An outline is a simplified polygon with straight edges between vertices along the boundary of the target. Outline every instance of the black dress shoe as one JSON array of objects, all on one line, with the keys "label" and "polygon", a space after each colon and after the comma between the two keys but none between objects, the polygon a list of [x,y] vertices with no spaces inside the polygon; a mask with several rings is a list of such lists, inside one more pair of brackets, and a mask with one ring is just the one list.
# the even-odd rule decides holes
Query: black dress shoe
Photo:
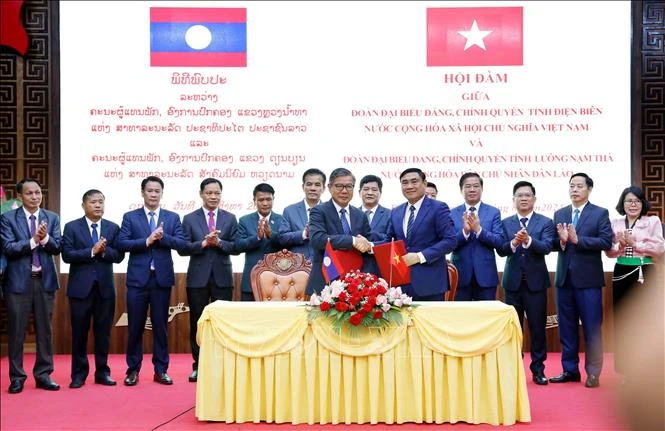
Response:
[{"label": "black dress shoe", "polygon": [[581,376],[579,372],[576,373],[564,371],[559,375],[555,377],[550,378],[548,382],[555,383],[576,382],[580,382],[581,380]]},{"label": "black dress shoe", "polygon": [[599,377],[592,374],[589,374],[585,382],[585,387],[590,388],[594,388],[599,387]]},{"label": "black dress shoe", "polygon": [[114,386],[118,383],[109,376],[103,376],[101,377],[95,377],[95,382],[96,384],[100,384],[106,386]]},{"label": "black dress shoe", "polygon": [[137,371],[132,371],[130,372],[129,372],[124,380],[124,385],[127,386],[135,386],[138,382],[139,379]]},{"label": "black dress shoe", "polygon": [[193,370],[188,379],[190,383],[191,382],[197,382],[198,375],[198,371],[196,370],[197,369]]},{"label": "black dress shoe", "polygon": [[85,381],[81,379],[73,379],[69,385],[69,388],[76,389],[81,388],[85,383]]},{"label": "black dress shoe", "polygon": [[56,383],[49,378],[51,377],[43,377],[45,378],[37,379],[36,382],[36,387],[42,389],[52,391],[58,391],[61,387]]},{"label": "black dress shoe", "polygon": [[548,384],[548,380],[544,374],[542,373],[538,373],[540,374],[534,374],[532,378],[533,382],[537,384],[538,385],[546,385]]},{"label": "black dress shoe", "polygon": [[24,382],[20,380],[12,380],[10,384],[8,391],[10,394],[14,394],[22,392],[24,386]]},{"label": "black dress shoe", "polygon": [[165,373],[155,373],[154,377],[154,381],[165,385],[172,385],[173,383],[172,379]]}]

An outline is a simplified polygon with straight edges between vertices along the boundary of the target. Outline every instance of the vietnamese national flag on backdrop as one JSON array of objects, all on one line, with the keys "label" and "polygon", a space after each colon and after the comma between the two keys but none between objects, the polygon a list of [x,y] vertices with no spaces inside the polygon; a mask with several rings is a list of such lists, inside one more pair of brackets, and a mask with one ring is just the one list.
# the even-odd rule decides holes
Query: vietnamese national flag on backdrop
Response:
[{"label": "vietnamese national flag on backdrop", "polygon": [[172,67],[247,67],[247,29],[246,8],[190,8],[168,7],[151,7],[150,12],[150,65]]},{"label": "vietnamese national flag on backdrop", "polygon": [[523,65],[523,7],[467,7],[463,8],[427,8],[427,66],[500,66]]}]

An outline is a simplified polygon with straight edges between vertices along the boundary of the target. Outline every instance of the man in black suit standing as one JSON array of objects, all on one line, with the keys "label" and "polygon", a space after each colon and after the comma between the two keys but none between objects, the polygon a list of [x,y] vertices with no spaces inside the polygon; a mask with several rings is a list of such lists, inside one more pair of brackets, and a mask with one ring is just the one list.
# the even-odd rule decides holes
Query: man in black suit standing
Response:
[{"label": "man in black suit standing", "polygon": [[197,382],[199,349],[196,338],[198,321],[205,307],[209,302],[219,300],[232,300],[233,290],[233,274],[230,255],[234,253],[234,244],[238,223],[235,215],[218,207],[221,201],[222,185],[220,181],[214,178],[206,178],[201,182],[199,194],[202,200],[202,207],[184,216],[182,225],[184,237],[189,244],[188,249],[178,254],[191,256],[188,267],[186,285],[187,297],[190,309],[190,342],[193,360],[193,370],[189,377],[189,382]]},{"label": "man in black suit standing", "polygon": [[[356,207],[350,205],[355,184],[355,178],[349,170],[344,168],[337,168],[331,173],[328,186],[332,199],[311,209],[310,214],[310,237],[314,253],[312,257],[312,267],[306,291],[307,295],[320,292],[325,284],[322,269],[324,250],[329,239],[334,250],[350,250],[354,248],[362,253],[368,252],[372,246],[368,238],[372,235],[370,225],[364,213]],[[364,259],[363,266],[366,271],[369,264],[368,260]]]},{"label": "man in black suit standing", "polygon": [[42,201],[42,191],[37,179],[26,178],[16,183],[16,193],[22,203],[21,207],[2,215],[0,219],[0,243],[7,260],[4,293],[8,316],[9,332],[8,343],[10,384],[8,391],[13,394],[22,392],[27,376],[23,367],[23,345],[30,316],[33,312],[36,340],[36,360],[32,371],[38,388],[53,391],[59,390],[60,386],[52,380],[50,376],[54,369],[53,359],[52,320],[55,292],[60,288],[53,256],[60,254],[61,242],[60,219],[56,213],[40,208]]},{"label": "man in black suit standing", "polygon": [[526,313],[531,339],[530,347],[532,380],[539,385],[547,385],[548,381],[544,373],[544,363],[547,356],[546,340],[547,288],[551,286],[549,274],[544,257],[551,252],[555,231],[552,220],[533,211],[536,198],[535,187],[528,181],[518,181],[513,188],[513,200],[517,213],[502,220],[503,231],[502,238],[503,244],[497,250],[500,256],[507,256],[503,275],[502,284],[505,294],[505,302],[515,308],[522,327],[525,313]]},{"label": "man in black suit standing", "polygon": [[113,269],[113,264],[122,262],[125,254],[114,247],[119,228],[117,224],[103,218],[105,206],[105,197],[101,191],[92,189],[85,192],[82,199],[82,207],[86,216],[79,219],[71,221],[65,225],[62,241],[62,257],[65,262],[70,264],[67,292],[69,298],[72,334],[72,351],[71,382],[69,387],[75,389],[83,386],[89,372],[89,365],[87,355],[87,342],[91,319],[93,324],[95,367],[95,383],[112,387],[117,383],[111,378],[108,364],[111,330],[115,311],[116,293]]}]

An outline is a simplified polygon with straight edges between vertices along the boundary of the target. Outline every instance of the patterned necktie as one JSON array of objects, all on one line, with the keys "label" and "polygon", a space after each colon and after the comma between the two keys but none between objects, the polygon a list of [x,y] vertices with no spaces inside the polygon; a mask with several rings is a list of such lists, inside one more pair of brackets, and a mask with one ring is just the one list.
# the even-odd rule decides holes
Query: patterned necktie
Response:
[{"label": "patterned necktie", "polygon": [[91,225],[92,229],[92,235],[91,233],[92,238],[93,246],[99,241],[99,238],[97,228],[98,225],[96,223],[92,223]]},{"label": "patterned necktie", "polygon": [[520,218],[520,222],[522,227],[525,228],[526,228],[528,220],[528,218],[524,217],[522,218]]},{"label": "patterned necktie", "polygon": [[[42,267],[41,266],[38,251],[37,249],[39,245],[39,242],[36,247],[32,250],[32,266],[36,268]],[[34,214],[33,214],[29,216],[30,220],[30,232],[33,238],[36,232],[36,218]]]},{"label": "patterned necktie", "polygon": [[579,219],[579,216],[580,210],[576,208],[574,211],[574,215],[572,219],[572,224],[575,228],[576,227]]},{"label": "patterned necktie", "polygon": [[365,212],[366,218],[367,216],[368,223],[372,224],[371,223],[372,219],[372,210],[366,210]]},{"label": "patterned necktie", "polygon": [[410,208],[410,212],[409,217],[407,222],[407,226],[406,237],[409,238],[411,232],[415,217],[415,206],[411,205]]},{"label": "patterned necktie", "polygon": [[474,213],[475,213],[476,209],[474,206],[473,206],[469,208],[469,212]]},{"label": "patterned necktie", "polygon": [[209,232],[213,232],[214,231],[216,226],[215,227],[214,213],[213,211],[209,211],[208,214],[208,228]]},{"label": "patterned necktie", "polygon": [[346,209],[342,208],[339,212],[340,212],[340,217],[343,230],[345,234],[350,235],[351,233],[351,229],[345,214],[346,214]]}]

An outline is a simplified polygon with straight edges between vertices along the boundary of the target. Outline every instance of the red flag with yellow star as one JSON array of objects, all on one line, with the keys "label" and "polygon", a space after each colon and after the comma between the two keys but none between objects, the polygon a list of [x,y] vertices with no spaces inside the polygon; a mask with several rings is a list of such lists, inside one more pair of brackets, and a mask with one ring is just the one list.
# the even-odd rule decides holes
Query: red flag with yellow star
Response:
[{"label": "red flag with yellow star", "polygon": [[393,241],[372,247],[382,277],[392,286],[410,284],[410,270],[403,258],[406,253],[406,247],[402,240],[397,241]]}]

